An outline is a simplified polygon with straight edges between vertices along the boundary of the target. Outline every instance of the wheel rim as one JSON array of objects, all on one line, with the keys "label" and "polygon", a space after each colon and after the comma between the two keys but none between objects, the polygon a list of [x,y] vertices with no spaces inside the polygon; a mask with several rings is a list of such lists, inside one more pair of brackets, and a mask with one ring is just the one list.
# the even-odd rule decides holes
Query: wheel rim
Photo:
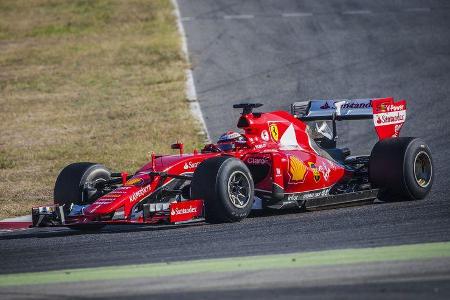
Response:
[{"label": "wheel rim", "polygon": [[420,187],[425,188],[430,184],[432,176],[432,167],[431,160],[428,154],[425,151],[421,151],[416,155],[414,163],[414,173],[415,179],[417,183]]},{"label": "wheel rim", "polygon": [[250,200],[250,183],[248,178],[243,172],[239,171],[235,171],[230,175],[228,182],[228,195],[231,202],[235,207],[239,208],[243,208],[247,205]]},{"label": "wheel rim", "polygon": [[[86,202],[87,203],[91,202],[90,199],[99,193],[99,190],[97,188],[97,184],[101,182],[105,182],[108,181],[104,178],[100,177],[99,178],[95,178],[94,180],[86,182],[82,188],[83,188],[82,197],[82,202]],[[93,199],[96,200],[96,198]]]}]

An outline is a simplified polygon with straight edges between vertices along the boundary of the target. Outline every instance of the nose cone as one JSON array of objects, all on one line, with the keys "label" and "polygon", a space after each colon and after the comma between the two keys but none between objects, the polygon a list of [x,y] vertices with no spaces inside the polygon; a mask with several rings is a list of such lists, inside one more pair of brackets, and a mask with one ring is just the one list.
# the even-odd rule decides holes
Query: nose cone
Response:
[{"label": "nose cone", "polygon": [[112,213],[117,209],[122,206],[126,203],[128,203],[128,199],[133,192],[139,189],[139,187],[133,186],[123,186],[97,199],[97,200],[84,210],[84,215],[102,215]]}]

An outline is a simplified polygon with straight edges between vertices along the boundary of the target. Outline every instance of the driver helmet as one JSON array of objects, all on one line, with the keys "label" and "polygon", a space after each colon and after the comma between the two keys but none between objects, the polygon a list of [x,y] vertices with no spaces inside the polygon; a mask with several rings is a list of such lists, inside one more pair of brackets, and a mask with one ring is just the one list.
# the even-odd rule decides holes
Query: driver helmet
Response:
[{"label": "driver helmet", "polygon": [[237,145],[242,145],[246,143],[246,140],[244,136],[238,132],[228,131],[220,136],[218,141],[217,144],[218,148],[223,151],[230,151],[235,149]]}]

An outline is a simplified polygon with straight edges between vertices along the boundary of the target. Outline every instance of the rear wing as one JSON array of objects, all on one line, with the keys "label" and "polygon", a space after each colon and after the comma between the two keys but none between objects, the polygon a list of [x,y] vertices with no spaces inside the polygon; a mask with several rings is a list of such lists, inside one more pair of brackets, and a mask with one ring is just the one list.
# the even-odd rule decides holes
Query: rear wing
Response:
[{"label": "rear wing", "polygon": [[330,120],[347,120],[366,119],[370,119],[373,117],[372,106],[372,99],[362,99],[348,100],[342,99],[344,100],[315,100],[299,102],[296,102],[291,105],[291,113],[299,119],[303,121]]},{"label": "rear wing", "polygon": [[380,139],[398,136],[401,128],[406,118],[406,100],[401,100],[395,103],[393,97],[388,98],[368,99],[358,99],[350,100],[346,99],[338,100],[316,100],[296,102],[291,105],[291,113],[297,118],[303,121],[309,121],[330,120],[334,121],[349,120],[373,119],[376,131]]}]

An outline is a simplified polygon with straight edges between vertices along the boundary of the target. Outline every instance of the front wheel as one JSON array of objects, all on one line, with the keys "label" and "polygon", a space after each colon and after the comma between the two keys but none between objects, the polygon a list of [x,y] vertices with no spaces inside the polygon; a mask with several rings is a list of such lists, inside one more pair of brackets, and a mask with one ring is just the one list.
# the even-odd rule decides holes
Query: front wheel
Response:
[{"label": "front wheel", "polygon": [[416,200],[425,198],[430,191],[434,180],[432,155],[429,148],[423,140],[419,138],[407,137],[385,139],[380,141],[374,146],[371,154],[369,164],[369,175],[372,185],[380,189],[378,197],[382,201],[403,200]]},{"label": "front wheel", "polygon": [[208,159],[201,163],[194,172],[193,179],[191,185],[191,195],[193,199],[203,199],[205,203],[205,218],[207,222],[213,223],[234,222],[242,220],[249,215],[254,201],[254,183],[250,172],[246,165],[240,160],[233,157],[221,156]]},{"label": "front wheel", "polygon": [[97,189],[96,187],[99,182],[111,179],[111,172],[104,166],[100,164],[87,162],[77,162],[79,163],[74,163],[67,166],[62,170],[57,178],[54,189],[54,203],[63,206],[67,213],[72,203],[80,205],[89,204],[93,202],[98,198],[103,195],[102,191]]}]

